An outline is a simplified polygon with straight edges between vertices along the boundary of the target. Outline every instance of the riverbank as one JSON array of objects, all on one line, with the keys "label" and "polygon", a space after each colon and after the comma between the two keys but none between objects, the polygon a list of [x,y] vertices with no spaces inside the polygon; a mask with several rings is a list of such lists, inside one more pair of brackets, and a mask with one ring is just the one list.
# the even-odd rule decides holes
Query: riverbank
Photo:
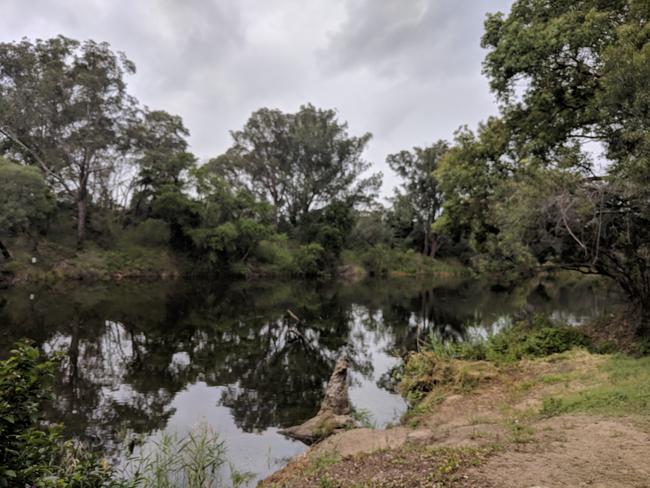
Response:
[{"label": "riverbank", "polygon": [[[143,281],[174,279],[185,276],[213,276],[216,271],[207,269],[202,262],[195,262],[165,246],[147,246],[132,244],[115,246],[107,249],[89,242],[83,250],[42,239],[32,246],[22,242],[12,247],[14,251],[11,260],[0,263],[0,287],[7,287],[30,283],[47,284],[70,281],[105,282],[128,280]],[[390,252],[372,253],[375,258],[370,260],[351,252],[344,252],[340,265],[318,279],[336,279],[343,282],[356,283],[369,278],[467,278],[472,276],[471,270],[457,261],[432,259],[413,252],[390,250]],[[295,262],[283,266],[242,263],[220,277],[252,281],[304,278],[297,270]]]},{"label": "riverbank", "polygon": [[507,361],[481,360],[447,357],[438,350],[413,354],[407,361],[401,385],[403,392],[413,398],[413,406],[400,426],[381,430],[358,429],[341,432],[320,443],[263,482],[263,487],[411,487],[415,486],[460,487],[546,487],[585,486],[630,488],[646,486],[650,475],[646,460],[650,452],[650,357],[600,354],[578,347],[564,352]]},{"label": "riverbank", "polygon": [[37,247],[30,251],[22,249],[15,253],[11,261],[4,263],[0,268],[2,286],[7,287],[30,283],[47,284],[69,281],[101,282],[108,281],[137,280],[146,281],[177,278],[183,275],[184,264],[180,262],[178,257],[164,249],[134,246],[118,250],[107,250],[92,246],[79,251],[42,240]]}]

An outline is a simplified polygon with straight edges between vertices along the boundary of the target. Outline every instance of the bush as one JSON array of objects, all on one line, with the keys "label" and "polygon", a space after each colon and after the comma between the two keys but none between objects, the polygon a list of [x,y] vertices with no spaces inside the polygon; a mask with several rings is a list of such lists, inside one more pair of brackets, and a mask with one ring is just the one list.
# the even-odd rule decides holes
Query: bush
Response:
[{"label": "bush", "polygon": [[320,244],[314,243],[304,245],[300,246],[295,255],[295,275],[307,277],[318,277],[325,276],[327,273],[325,249]]},{"label": "bush", "polygon": [[508,361],[517,360],[527,357],[542,357],[567,351],[575,347],[585,347],[589,345],[589,339],[579,330],[570,326],[563,325],[561,326],[547,326],[531,330],[526,330],[520,327],[514,327],[503,331],[493,336],[488,340],[487,355],[488,359],[500,361]]},{"label": "bush", "polygon": [[392,268],[390,249],[381,245],[380,246],[376,246],[369,249],[361,255],[361,263],[370,276],[381,277],[388,275]]},{"label": "bush", "polygon": [[169,225],[165,221],[157,219],[147,219],[137,225],[132,231],[132,239],[135,244],[137,244],[148,247],[154,247],[165,246],[169,244],[171,233]]},{"label": "bush", "polygon": [[49,398],[48,385],[52,378],[56,362],[42,359],[39,351],[24,341],[18,344],[8,359],[0,362],[0,487],[15,486],[60,487],[79,488],[86,487],[113,486],[111,468],[86,450],[70,441],[62,441],[60,426],[44,427],[39,412],[41,403]]},{"label": "bush", "polygon": [[503,330],[487,339],[475,338],[464,341],[445,341],[439,335],[431,334],[424,348],[443,359],[488,360],[500,362],[517,360],[527,357],[542,357],[567,351],[575,347],[590,347],[590,342],[587,336],[580,330],[567,325],[555,326],[548,325],[531,329],[527,329],[517,325]]}]

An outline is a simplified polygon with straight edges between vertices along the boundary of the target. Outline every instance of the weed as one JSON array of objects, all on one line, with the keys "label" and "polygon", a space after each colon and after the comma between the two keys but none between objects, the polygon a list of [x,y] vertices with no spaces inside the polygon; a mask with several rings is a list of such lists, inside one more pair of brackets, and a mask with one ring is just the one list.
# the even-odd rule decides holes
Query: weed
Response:
[{"label": "weed", "polygon": [[339,454],[333,451],[325,451],[312,459],[307,469],[306,470],[306,474],[309,476],[316,474],[322,473],[325,469],[339,462],[341,459]]},{"label": "weed", "polygon": [[363,427],[370,428],[376,428],[376,423],[373,419],[372,413],[367,409],[354,409],[352,413],[352,417],[357,423]]}]

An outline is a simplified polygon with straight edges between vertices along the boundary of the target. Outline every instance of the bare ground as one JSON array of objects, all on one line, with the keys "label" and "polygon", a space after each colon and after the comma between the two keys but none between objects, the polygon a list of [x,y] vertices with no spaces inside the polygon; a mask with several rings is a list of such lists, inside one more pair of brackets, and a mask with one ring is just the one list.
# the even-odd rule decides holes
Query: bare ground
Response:
[{"label": "bare ground", "polygon": [[566,415],[543,418],[539,413],[543,397],[562,390],[579,391],[599,379],[602,358],[584,352],[547,360],[525,362],[470,392],[448,394],[441,403],[402,426],[386,430],[358,429],[338,433],[316,446],[264,481],[262,487],[421,487],[510,488],[575,488],[584,487],[607,488],[650,488],[650,431],[647,417],[612,417],[577,415]]}]

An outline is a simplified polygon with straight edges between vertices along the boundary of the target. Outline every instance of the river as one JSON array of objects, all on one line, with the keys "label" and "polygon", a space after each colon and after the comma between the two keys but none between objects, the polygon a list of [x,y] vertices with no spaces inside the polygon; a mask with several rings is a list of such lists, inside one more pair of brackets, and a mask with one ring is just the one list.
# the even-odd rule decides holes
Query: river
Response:
[{"label": "river", "polygon": [[201,422],[217,431],[227,447],[227,457],[238,470],[252,472],[257,480],[282,467],[289,458],[304,451],[306,446],[277,434],[278,429],[303,422],[317,412],[325,384],[338,354],[345,349],[352,358],[350,396],[355,408],[366,413],[372,423],[380,427],[398,421],[408,406],[394,390],[391,373],[403,357],[431,333],[461,340],[469,333],[487,334],[508,323],[514,315],[542,313],[576,325],[607,311],[613,300],[610,294],[592,282],[531,284],[510,292],[496,292],[480,282],[447,280],[426,283],[404,279],[347,284],[273,283],[211,283],[200,280],[137,284],[70,284],[51,287],[21,287],[0,292],[0,357],[5,358],[14,341],[27,336],[46,352],[60,351],[66,353],[53,387],[55,399],[47,408],[47,418],[64,424],[68,433],[120,460],[122,439],[139,438],[145,445],[155,441],[164,431],[183,435]]}]

